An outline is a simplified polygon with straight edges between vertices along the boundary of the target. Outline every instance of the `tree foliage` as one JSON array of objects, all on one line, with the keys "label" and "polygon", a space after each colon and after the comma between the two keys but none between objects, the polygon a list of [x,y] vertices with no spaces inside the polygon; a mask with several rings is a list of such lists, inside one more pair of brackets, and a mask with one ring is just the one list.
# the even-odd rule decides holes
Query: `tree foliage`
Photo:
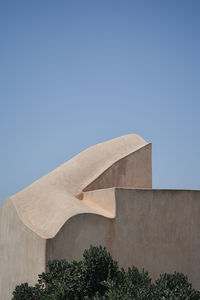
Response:
[{"label": "tree foliage", "polygon": [[200,300],[200,292],[193,289],[186,276],[181,273],[167,274],[162,274],[156,282],[152,283],[148,273],[143,271],[141,272],[135,267],[128,268],[128,271],[119,268],[118,263],[114,260],[106,249],[100,246],[96,247],[91,246],[89,249],[84,251],[83,258],[80,262],[74,261],[70,263],[65,260],[54,260],[48,263],[47,267],[48,271],[39,275],[38,282],[34,287],[30,287],[27,283],[22,284],[15,289],[12,300],[101,300],[155,300],[159,299],[166,300]]}]

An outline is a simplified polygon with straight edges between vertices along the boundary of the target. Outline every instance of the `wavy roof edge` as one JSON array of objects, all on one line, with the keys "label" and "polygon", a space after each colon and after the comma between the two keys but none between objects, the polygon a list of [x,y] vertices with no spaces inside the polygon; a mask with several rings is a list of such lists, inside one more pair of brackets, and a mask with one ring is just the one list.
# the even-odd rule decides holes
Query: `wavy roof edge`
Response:
[{"label": "wavy roof edge", "polygon": [[[84,188],[93,181],[101,174],[116,162],[130,154],[149,144],[142,138],[138,135],[134,134],[129,134],[93,146],[85,150],[57,168],[30,185],[26,188],[18,193],[10,197],[22,222],[33,231],[40,236],[44,238],[52,238],[69,218],[77,214],[84,213],[93,213],[106,216],[106,212],[101,210],[94,210],[91,205],[77,199],[76,196],[83,192]],[[108,210],[107,217],[110,215]]]}]

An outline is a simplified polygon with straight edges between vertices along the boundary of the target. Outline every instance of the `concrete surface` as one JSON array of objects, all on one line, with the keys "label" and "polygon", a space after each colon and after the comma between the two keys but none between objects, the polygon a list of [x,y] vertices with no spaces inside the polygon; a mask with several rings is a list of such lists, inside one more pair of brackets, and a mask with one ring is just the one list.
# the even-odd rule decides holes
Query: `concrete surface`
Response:
[{"label": "concrete surface", "polygon": [[16,286],[24,282],[29,282],[32,286],[37,280],[37,275],[45,270],[45,265],[46,261],[45,259],[46,241],[34,233],[24,225],[18,216],[15,208],[10,198],[7,198],[0,210],[0,300],[11,300],[12,293]]},{"label": "concrete surface", "polygon": [[37,275],[45,271],[45,267],[48,260],[59,258],[65,258],[70,261],[74,259],[81,259],[83,251],[91,245],[105,245],[113,256],[124,267],[135,265],[140,269],[145,268],[155,280],[160,273],[178,271],[182,272],[188,275],[194,287],[200,289],[200,191],[166,190],[152,190],[152,177],[151,144],[146,142],[137,135],[131,134],[96,145],[84,151],[17,194],[6,199],[0,210],[0,300],[10,300],[15,286],[26,281],[32,285],[37,281]]},{"label": "concrete surface", "polygon": [[[115,259],[119,261],[120,265],[126,268],[131,265],[135,265],[141,270],[143,268],[148,271],[153,279],[156,279],[161,273],[178,271],[188,275],[194,287],[200,289],[200,191],[169,190],[123,189],[118,188],[114,189],[116,202],[116,219],[109,219],[100,216],[88,214],[81,214],[71,218],[62,228],[56,236],[52,239],[47,240],[47,245],[46,260],[65,258],[70,261],[74,259],[81,260],[83,251],[91,245],[103,245],[107,247]],[[90,198],[90,192],[94,200],[96,191],[88,192],[87,198]]]},{"label": "concrete surface", "polygon": [[[91,209],[76,199],[77,198],[81,199],[84,189],[91,190],[94,188],[89,184],[93,183],[96,188],[104,188],[104,183],[107,187],[120,186],[141,187],[151,187],[151,145],[135,134],[130,134],[99,144],[87,149],[67,162],[18,193],[10,197],[11,198],[20,218],[25,225],[42,238],[53,238],[65,222],[73,215],[85,212],[92,212]],[[105,175],[106,180],[102,179]],[[130,161],[130,167],[127,165]],[[99,181],[99,176],[101,176],[101,180]]]},{"label": "concrete surface", "polygon": [[[46,239],[53,238],[70,218],[79,214],[96,214],[110,218],[114,218],[116,213],[114,194],[112,191],[104,191],[96,193],[94,198],[87,197],[82,201],[84,189],[89,190],[96,188],[100,188],[118,186],[127,186],[136,187],[139,185],[146,187],[151,187],[151,145],[139,136],[134,134],[130,134],[94,146],[87,149],[37,181],[18,193],[6,199],[0,210],[0,297],[6,300],[11,298],[11,293],[16,285],[26,281],[32,284],[35,282],[38,274],[45,270],[46,252]],[[106,202],[107,194],[110,200]]]},{"label": "concrete surface", "polygon": [[136,151],[115,162],[112,166],[105,171],[96,179],[92,182],[86,187],[85,187],[83,191],[88,191],[108,188],[113,187],[150,188],[152,188],[152,159],[151,161],[152,153],[152,144],[147,144],[147,145]]}]

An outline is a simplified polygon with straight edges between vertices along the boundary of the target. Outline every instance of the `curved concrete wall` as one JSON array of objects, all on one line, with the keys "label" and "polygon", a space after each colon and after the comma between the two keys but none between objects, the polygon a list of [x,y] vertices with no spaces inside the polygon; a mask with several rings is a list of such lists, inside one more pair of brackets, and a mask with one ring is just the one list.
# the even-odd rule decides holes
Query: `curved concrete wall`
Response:
[{"label": "curved concrete wall", "polygon": [[[91,147],[82,152],[56,169],[46,175],[15,195],[11,196],[14,205],[20,218],[25,225],[42,238],[51,238],[55,236],[65,222],[73,215],[85,212],[91,212],[90,207],[86,207],[79,201],[75,198],[81,199],[84,189],[100,188],[117,186],[146,187],[150,187],[151,183],[151,145],[147,147],[148,143],[139,136],[134,134],[129,134]],[[130,163],[131,168],[127,166]],[[92,182],[93,184],[89,187]]]},{"label": "curved concrete wall", "polygon": [[152,188],[152,146],[153,145],[149,144],[128,155],[115,163],[105,171],[95,180],[91,183],[83,190],[84,192],[94,190],[116,187],[142,188]]},{"label": "curved concrete wall", "polygon": [[[74,259],[81,259],[83,251],[91,245],[102,245],[106,246],[116,260],[118,260],[121,266],[126,267],[134,265],[140,269],[144,268],[149,272],[153,279],[156,279],[160,273],[179,271],[187,274],[194,287],[200,289],[200,254],[199,250],[200,246],[200,191],[157,190],[115,189],[116,203],[116,219],[110,220],[100,216],[88,214],[82,214],[71,218],[54,238],[47,241],[46,258],[48,260],[56,258],[65,258],[70,261]],[[88,198],[91,192],[94,199],[95,191],[86,193]]]},{"label": "curved concrete wall", "polygon": [[101,216],[97,214],[79,214],[71,218],[66,222],[58,233],[54,238],[47,240],[46,257],[46,262],[53,259],[57,259],[66,258],[70,261],[75,259],[80,260],[82,257],[83,251],[87,248],[92,244],[97,245],[110,245],[109,249],[111,249],[112,243],[109,243],[111,234],[114,238],[113,233],[110,232],[113,222],[114,221],[110,218],[114,218],[116,214],[115,197],[115,188],[109,188],[111,189],[100,190],[88,192],[84,193],[83,203],[91,203],[96,207],[98,207],[98,211],[110,211],[109,219],[105,217]]},{"label": "curved concrete wall", "polygon": [[[91,245],[105,245],[117,261],[124,267],[135,265],[140,269],[145,268],[155,280],[161,273],[179,271],[187,274],[194,287],[200,289],[200,217],[200,191],[159,190],[110,188],[110,189],[86,192],[82,201],[84,205],[91,205],[94,213],[81,213],[71,217],[62,227],[54,238],[46,240],[41,238],[25,226],[19,218],[11,200],[9,197],[0,209],[0,226],[1,230],[0,247],[0,283],[1,299],[10,300],[12,292],[17,284],[28,282],[33,285],[37,280],[37,275],[45,270],[47,260],[65,258],[70,261],[74,259],[81,260],[83,251]],[[95,208],[101,215],[95,214]]]},{"label": "curved concrete wall", "polygon": [[45,260],[46,240],[42,239],[24,225],[18,216],[15,208],[12,203],[11,199],[7,198],[0,210],[0,227],[1,231],[0,242],[0,299],[5,300],[10,300],[12,297],[12,293],[16,286],[24,282],[29,282],[32,286],[37,280],[37,275],[45,270]]},{"label": "curved concrete wall", "polygon": [[[162,272],[180,271],[188,275],[195,287],[200,289],[200,254],[199,250],[200,242],[200,191],[151,190],[152,182],[151,145],[138,136],[131,134],[96,145],[84,151],[17,194],[6,200],[0,210],[0,300],[10,300],[12,292],[17,284],[24,282],[35,283],[39,273],[43,272],[47,261],[56,258],[81,259],[83,251],[91,245],[105,245],[121,266],[127,267],[133,264],[142,269],[143,267],[148,270],[154,279]],[[124,187],[139,188],[143,189],[124,189]]]},{"label": "curved concrete wall", "polygon": [[[10,294],[17,284],[24,282],[35,283],[38,274],[44,271],[46,259],[46,240],[54,237],[62,235],[61,227],[67,222],[80,217],[79,214],[89,219],[93,217],[106,222],[104,217],[109,218],[115,218],[116,212],[115,198],[113,190],[102,190],[83,197],[84,190],[102,189],[106,187],[120,186],[129,187],[151,187],[151,145],[139,136],[134,134],[129,134],[94,146],[87,149],[18,193],[6,199],[0,210],[0,283],[1,296],[5,300],[12,298]],[[67,232],[65,232],[63,242],[59,242],[59,245],[66,245],[67,237]],[[67,250],[69,254],[70,249],[69,244]],[[102,218],[96,215],[100,215],[104,218]]]}]

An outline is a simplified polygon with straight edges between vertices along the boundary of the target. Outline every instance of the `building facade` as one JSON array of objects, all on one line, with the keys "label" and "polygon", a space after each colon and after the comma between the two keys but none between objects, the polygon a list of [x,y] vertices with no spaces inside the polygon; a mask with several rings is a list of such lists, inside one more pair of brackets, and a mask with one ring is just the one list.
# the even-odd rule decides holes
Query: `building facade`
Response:
[{"label": "building facade", "polygon": [[130,134],[99,144],[87,149],[17,194],[7,198],[0,209],[0,291],[1,299],[10,300],[16,285],[26,282],[32,285],[36,283],[38,274],[44,272],[48,261],[54,259],[78,260],[82,258],[83,251],[91,245],[101,245],[106,247],[121,266],[126,267],[134,265],[149,272],[153,279],[157,278],[160,273],[179,271],[187,275],[195,288],[200,289],[200,191],[182,190],[158,190],[152,189],[152,164],[151,143],[148,143],[138,135]]}]

